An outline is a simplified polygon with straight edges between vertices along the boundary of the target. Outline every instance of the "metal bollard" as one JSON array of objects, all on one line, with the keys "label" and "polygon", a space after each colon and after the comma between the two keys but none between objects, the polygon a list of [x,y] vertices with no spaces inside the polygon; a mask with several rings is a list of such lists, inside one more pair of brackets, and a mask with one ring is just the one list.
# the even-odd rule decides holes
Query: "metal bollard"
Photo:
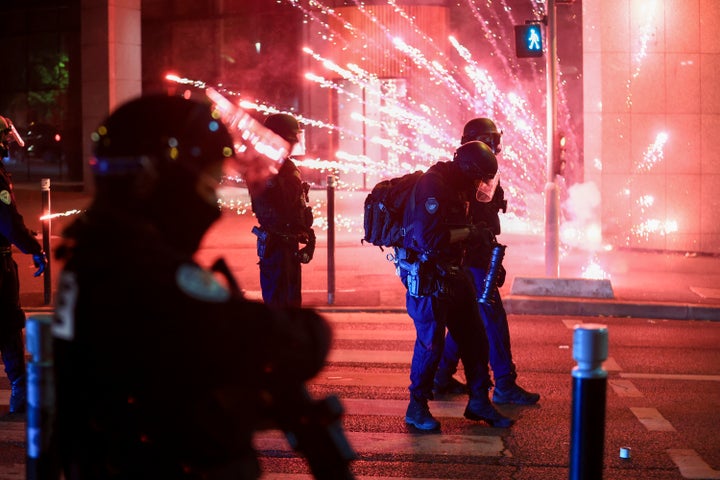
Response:
[{"label": "metal bollard", "polygon": [[607,373],[602,367],[602,362],[608,358],[608,333],[606,325],[596,324],[582,324],[575,327],[573,341],[573,358],[578,362],[572,371],[572,408],[570,466],[569,479],[574,480],[602,480],[603,472],[604,430],[606,403]]},{"label": "metal bollard", "polygon": [[52,337],[51,329],[52,321],[52,315],[37,315],[28,318],[26,325],[26,338],[27,350],[31,357],[27,364],[27,405],[26,428],[27,441],[26,464],[26,480],[47,480],[59,477],[52,453],[52,445],[53,427],[55,415],[55,390],[53,368]]},{"label": "metal bollard", "polygon": [[334,194],[337,183],[337,178],[333,175],[327,176],[327,220],[328,224],[327,231],[327,258],[328,298],[327,305],[333,305],[335,301],[335,215]]},{"label": "metal bollard", "polygon": [[42,216],[47,218],[42,223],[43,249],[47,255],[47,264],[43,275],[44,283],[44,305],[50,305],[52,301],[51,251],[50,241],[51,235],[51,220],[49,217],[51,212],[50,197],[50,178],[43,178],[41,181],[42,203]]}]

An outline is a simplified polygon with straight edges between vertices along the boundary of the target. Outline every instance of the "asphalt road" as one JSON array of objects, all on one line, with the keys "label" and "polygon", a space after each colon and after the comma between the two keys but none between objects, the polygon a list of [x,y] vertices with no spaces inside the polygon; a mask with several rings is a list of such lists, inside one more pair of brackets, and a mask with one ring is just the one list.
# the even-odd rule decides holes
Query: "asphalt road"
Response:
[{"label": "asphalt road", "polygon": [[[502,406],[498,408],[518,421],[506,431],[462,418],[466,397],[446,397],[430,403],[431,410],[442,423],[441,434],[421,434],[405,426],[403,418],[407,402],[408,372],[415,332],[409,319],[402,314],[327,313],[335,328],[335,343],[327,367],[309,386],[316,396],[338,393],[348,411],[344,422],[347,435],[360,456],[352,468],[362,478],[524,479],[533,480],[568,478],[572,390],[570,373],[575,364],[572,358],[573,327],[589,319],[512,315],[510,321],[513,349],[523,387],[543,394],[539,405],[530,407]],[[608,373],[603,479],[640,479],[720,478],[720,442],[716,436],[720,418],[720,324],[707,322],[697,323],[635,319],[602,319],[609,332],[609,357],[603,367]],[[259,435],[267,479],[297,478],[279,472],[303,473],[304,464],[286,456],[292,453],[276,431]],[[631,459],[619,459],[620,447],[631,448]]]},{"label": "asphalt road", "polygon": [[[609,329],[609,357],[604,366],[608,373],[603,479],[642,479],[720,478],[720,441],[716,435],[720,419],[720,322],[634,318],[510,315],[510,324],[514,354],[523,387],[543,394],[539,406],[500,408],[518,421],[510,430],[499,430],[462,418],[466,399],[448,397],[431,403],[431,409],[442,423],[441,433],[428,435],[411,431],[403,422],[414,330],[408,316],[402,312],[405,291],[393,273],[393,267],[376,247],[362,246],[349,218],[339,217],[337,229],[336,288],[333,302],[328,302],[327,235],[319,225],[319,247],[313,262],[304,268],[303,303],[323,311],[335,329],[335,342],[325,370],[308,385],[314,397],[337,394],[347,410],[342,424],[359,458],[351,467],[360,479],[520,479],[535,480],[568,478],[568,465],[571,401],[572,339],[574,326],[579,323],[604,323]],[[255,250],[250,229],[254,223],[249,215],[226,215],[208,234],[197,259],[204,265],[224,255],[249,299],[260,298]],[[292,452],[279,432],[270,431],[257,434],[257,444],[267,479],[308,479],[306,463]],[[24,418],[0,418],[0,479],[24,479]],[[28,256],[17,255],[21,269],[22,298],[29,315],[43,310],[40,279],[32,279]],[[82,207],[87,199],[80,194],[57,203],[55,211]],[[0,416],[6,411],[9,392],[6,377],[0,377]],[[53,225],[53,244],[67,219],[61,218]],[[620,447],[631,447],[631,459],[619,459]],[[527,262],[526,267],[535,268],[537,262]]]}]

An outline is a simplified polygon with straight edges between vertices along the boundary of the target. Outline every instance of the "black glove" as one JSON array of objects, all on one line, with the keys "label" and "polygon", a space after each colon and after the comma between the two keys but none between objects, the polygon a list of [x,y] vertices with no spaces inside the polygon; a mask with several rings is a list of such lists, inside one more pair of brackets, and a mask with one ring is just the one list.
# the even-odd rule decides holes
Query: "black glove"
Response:
[{"label": "black glove", "polygon": [[507,209],[507,201],[504,196],[504,191],[502,187],[498,184],[492,199],[490,203],[494,205],[497,210],[506,213]]},{"label": "black glove", "polygon": [[35,278],[43,274],[46,268],[47,264],[47,258],[45,252],[40,252],[40,253],[32,255],[34,265],[37,269],[34,274]]},{"label": "black glove", "polygon": [[469,227],[468,243],[474,246],[489,250],[496,242],[495,236],[492,231],[484,226],[471,224]]},{"label": "black glove", "polygon": [[314,254],[316,242],[316,237],[313,229],[309,229],[308,234],[308,239],[306,245],[297,252],[296,254],[300,262],[301,263],[305,264],[309,263],[312,259]]},{"label": "black glove", "polygon": [[506,272],[505,268],[501,265],[498,270],[496,285],[499,288],[503,286],[505,282],[506,278]]}]

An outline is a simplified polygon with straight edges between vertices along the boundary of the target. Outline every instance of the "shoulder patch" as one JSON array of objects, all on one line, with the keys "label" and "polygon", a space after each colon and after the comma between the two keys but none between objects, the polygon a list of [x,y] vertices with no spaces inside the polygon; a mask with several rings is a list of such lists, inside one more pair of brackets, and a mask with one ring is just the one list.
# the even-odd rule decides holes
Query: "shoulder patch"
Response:
[{"label": "shoulder patch", "polygon": [[3,190],[1,191],[0,192],[0,201],[6,205],[10,205],[12,201],[11,193],[7,190]]},{"label": "shoulder patch", "polygon": [[437,212],[439,207],[439,203],[436,199],[435,197],[430,197],[426,200],[425,205],[425,207],[428,213],[433,214]]},{"label": "shoulder patch", "polygon": [[189,296],[200,301],[219,303],[229,300],[230,296],[230,292],[222,285],[218,282],[210,272],[192,264],[183,264],[178,269],[176,273],[176,281],[180,290]]}]

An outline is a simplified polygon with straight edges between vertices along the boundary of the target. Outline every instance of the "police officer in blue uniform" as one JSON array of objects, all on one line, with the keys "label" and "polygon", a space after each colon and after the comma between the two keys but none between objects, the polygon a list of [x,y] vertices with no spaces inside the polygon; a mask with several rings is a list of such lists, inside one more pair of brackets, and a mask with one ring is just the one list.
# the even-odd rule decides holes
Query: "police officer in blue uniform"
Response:
[{"label": "police officer in blue uniform", "polygon": [[58,283],[53,329],[57,403],[56,446],[62,470],[67,480],[96,479],[258,479],[261,471],[252,446],[252,434],[274,412],[293,415],[280,392],[293,392],[321,369],[330,346],[330,330],[326,321],[309,309],[276,309],[243,298],[225,263],[219,260],[210,270],[199,266],[193,258],[206,231],[220,216],[216,190],[223,176],[223,163],[233,156],[233,139],[209,105],[180,97],[152,95],[129,101],[114,111],[94,132],[94,157],[91,163],[97,193],[88,209],[63,232],[63,240],[55,254],[65,262]]},{"label": "police officer in blue uniform", "polygon": [[476,295],[472,281],[461,268],[466,249],[489,243],[492,233],[471,223],[468,213],[468,204],[476,195],[491,188],[497,171],[497,161],[491,149],[481,142],[468,142],[456,150],[452,162],[439,162],[426,171],[419,179],[405,212],[404,226],[405,232],[404,247],[397,252],[398,272],[407,289],[406,300],[407,311],[414,321],[417,335],[412,359],[410,377],[410,400],[405,419],[406,423],[420,430],[437,430],[440,424],[429,411],[428,400],[433,399],[433,381],[443,349],[446,327],[458,341],[460,354],[469,386],[469,400],[464,413],[467,419],[484,421],[492,426],[504,428],[511,426],[513,421],[496,410],[488,398],[488,390],[490,386],[487,340],[475,299]]},{"label": "police officer in blue uniform", "polygon": [[8,156],[10,143],[19,139],[10,119],[0,116],[0,351],[5,370],[11,385],[9,413],[22,413],[26,411],[27,399],[25,356],[22,333],[26,319],[19,300],[19,286],[17,265],[12,256],[12,246],[15,245],[22,253],[31,255],[36,269],[34,276],[38,277],[44,273],[47,261],[41,245],[25,224],[22,216],[18,211],[13,192],[11,176],[5,168],[3,160]]},{"label": "police officer in blue uniform", "polygon": [[[249,184],[253,211],[260,225],[252,230],[258,237],[257,244],[260,272],[260,281],[263,299],[266,304],[277,307],[288,306],[300,306],[302,302],[301,291],[302,286],[301,265],[309,263],[313,257],[316,239],[312,225],[313,221],[311,208],[308,204],[309,185],[302,181],[301,172],[289,156],[283,162],[277,174],[271,177],[261,185]],[[280,113],[267,116],[264,125],[287,141],[292,149],[300,140],[301,130],[298,122],[292,115]]]},{"label": "police officer in blue uniform", "polygon": [[[517,372],[512,356],[507,315],[503,305],[498,287],[502,287],[506,271],[501,267],[499,278],[487,301],[477,301],[488,338],[490,363],[493,373],[495,386],[492,399],[494,403],[529,405],[537,403],[541,397],[538,393],[528,392],[517,384]],[[452,335],[448,333],[443,354],[435,379],[435,393],[460,393],[466,390],[466,386],[457,381],[453,376],[457,369],[459,358],[458,344],[454,341]],[[507,204],[502,187],[498,184],[490,201],[483,202],[473,199],[470,203],[470,213],[473,223],[487,227],[496,236],[501,233],[499,211],[506,212]],[[466,123],[461,142],[480,141],[489,146],[496,155],[500,153],[502,133],[490,118],[475,118]],[[482,292],[491,258],[491,247],[471,248],[467,250],[464,265],[471,274],[478,293]]]}]

